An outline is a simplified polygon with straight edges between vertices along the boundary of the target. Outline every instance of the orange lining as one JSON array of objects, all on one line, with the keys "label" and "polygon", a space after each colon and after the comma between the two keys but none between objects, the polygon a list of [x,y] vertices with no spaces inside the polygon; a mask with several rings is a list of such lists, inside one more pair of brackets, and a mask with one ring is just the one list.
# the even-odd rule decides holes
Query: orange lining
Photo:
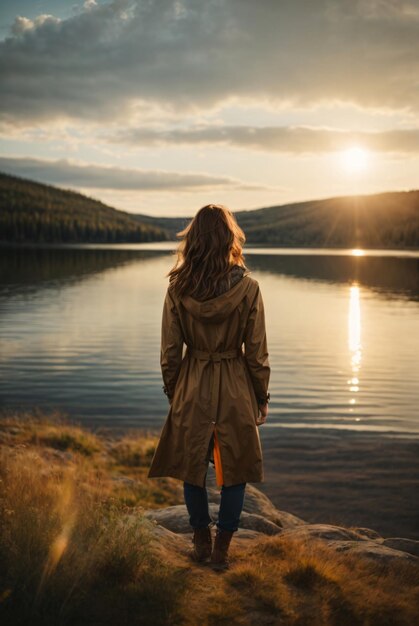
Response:
[{"label": "orange lining", "polygon": [[214,441],[213,452],[215,468],[216,476],[216,482],[218,487],[221,487],[223,484],[223,475],[221,461],[220,449],[215,427],[214,428]]}]

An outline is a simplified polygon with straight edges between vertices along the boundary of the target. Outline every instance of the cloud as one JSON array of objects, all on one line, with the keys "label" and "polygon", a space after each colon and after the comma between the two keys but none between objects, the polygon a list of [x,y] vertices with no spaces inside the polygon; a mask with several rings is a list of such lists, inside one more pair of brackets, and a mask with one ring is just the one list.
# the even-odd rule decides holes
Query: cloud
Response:
[{"label": "cloud", "polygon": [[214,176],[203,173],[187,173],[153,170],[131,169],[80,163],[66,159],[52,161],[35,158],[26,158],[0,157],[0,170],[10,174],[51,184],[68,185],[77,188],[99,188],[117,190],[156,191],[193,191],[209,189],[216,187],[221,188],[241,190],[265,190],[270,187],[265,186],[246,184],[239,180],[224,176]]},{"label": "cloud", "polygon": [[321,153],[342,150],[356,143],[375,151],[394,153],[419,153],[419,129],[399,129],[376,132],[357,132],[323,128],[267,126],[263,127],[220,125],[197,125],[181,129],[157,130],[148,128],[130,128],[121,130],[113,134],[104,134],[104,138],[111,142],[130,144],[138,146],[203,145],[225,145],[256,150],[295,153]]},{"label": "cloud", "polygon": [[96,0],[85,0],[84,5],[83,3],[83,8],[86,10],[92,9],[96,7],[97,5],[97,4]]},{"label": "cloud", "polygon": [[254,102],[271,106],[306,106],[338,101],[369,107],[419,111],[419,95],[416,78],[419,74],[419,13],[416,3],[400,0],[298,0],[208,0],[204,3],[193,0],[161,0],[155,2],[116,0],[107,4],[86,3],[80,13],[61,21],[46,15],[34,20],[17,17],[10,36],[0,42],[0,69],[3,96],[0,105],[0,113],[7,122],[20,125],[66,118],[98,121],[132,119],[138,106],[158,107],[180,115],[208,110],[229,101]]},{"label": "cloud", "polygon": [[22,16],[18,16],[16,17],[11,29],[13,35],[17,37],[29,31],[34,30],[41,27],[45,24],[59,24],[61,20],[51,15],[47,14],[43,14],[38,16],[33,20],[27,18]]}]

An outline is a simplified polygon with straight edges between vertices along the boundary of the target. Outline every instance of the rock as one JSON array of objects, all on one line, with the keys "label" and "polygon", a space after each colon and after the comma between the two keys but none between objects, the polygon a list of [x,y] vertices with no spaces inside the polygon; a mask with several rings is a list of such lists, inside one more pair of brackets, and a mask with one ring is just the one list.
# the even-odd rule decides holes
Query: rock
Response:
[{"label": "rock", "polygon": [[246,541],[251,540],[257,539],[261,537],[262,533],[252,530],[239,527],[238,531],[235,534],[235,539],[244,540]]},{"label": "rock", "polygon": [[372,529],[361,527],[356,527],[352,529],[360,535],[365,537],[369,539],[382,539],[381,535],[379,533]]},{"label": "rock", "polygon": [[368,540],[359,542],[353,541],[335,541],[337,540],[329,542],[329,546],[339,552],[348,552],[351,554],[355,554],[363,557],[367,557],[382,561],[388,561],[396,559],[410,561],[417,561],[418,558],[406,552],[388,547],[382,544],[372,540]]},{"label": "rock", "polygon": [[[264,535],[279,535],[289,538],[305,539],[309,542],[311,538],[325,541],[327,545],[338,552],[345,552],[384,561],[399,559],[417,562],[419,557],[419,541],[402,538],[384,538],[372,529],[361,527],[348,528],[325,524],[311,524],[291,514],[278,510],[269,499],[269,498],[252,485],[248,484],[246,488],[244,505],[236,538],[245,542],[254,540]],[[189,522],[189,515],[185,503],[164,508],[144,510],[138,506],[134,515],[142,515],[153,523],[153,537],[165,544],[160,548],[163,552],[170,546],[183,552],[191,540],[192,532]],[[221,494],[213,479],[208,475],[207,488],[210,515],[213,521],[217,521]]]},{"label": "rock", "polygon": [[189,523],[189,519],[186,507],[185,505],[174,505],[168,507],[148,510],[144,510],[142,514],[148,519],[157,521],[155,522],[174,533],[178,533],[181,534],[190,532],[191,528]]},{"label": "rock", "polygon": [[[377,539],[369,539],[366,532],[371,529],[360,529],[352,530],[336,526],[321,524],[313,524],[284,531],[281,536],[301,538],[314,538],[324,540],[328,546],[339,552],[348,552],[362,556],[383,560],[389,560],[397,558],[411,561],[417,560],[418,556],[414,556],[419,550],[419,542],[403,538],[384,539],[372,530],[371,535],[377,534]],[[360,530],[365,532],[357,532]]]},{"label": "rock", "polygon": [[[141,513],[148,519],[155,520],[158,524],[175,533],[183,534],[191,532],[191,527],[189,521],[189,514],[185,505],[175,505],[173,506],[158,509],[146,510]],[[269,520],[260,515],[248,513],[243,510],[240,522],[240,528],[268,535],[274,535],[283,532],[281,528]],[[209,505],[210,515],[214,522],[218,519],[218,505],[211,503]]]},{"label": "rock", "polygon": [[419,558],[419,541],[414,540],[406,538],[397,538],[386,538],[382,539],[381,544],[387,547],[400,551],[406,552]]},{"label": "rock", "polygon": [[[161,561],[177,565],[182,568],[185,566],[182,556],[185,557],[191,545],[191,540],[187,535],[175,533],[160,525],[149,520],[150,528],[151,548],[154,553]],[[135,521],[136,515],[129,514],[127,517],[128,521]]]},{"label": "rock", "polygon": [[291,535],[299,538],[303,537],[313,537],[328,540],[343,540],[362,541],[366,541],[365,537],[356,532],[343,527],[324,524],[305,524],[307,525],[297,527],[293,529],[284,530],[283,534],[287,536]]},{"label": "rock", "polygon": [[[309,523],[294,515],[277,509],[273,504],[269,498],[258,489],[251,484],[246,485],[243,511],[252,514],[256,514],[265,518],[281,528],[292,528],[302,525]],[[219,505],[221,497],[220,491],[215,484],[215,480],[207,477],[207,489],[209,502]]]},{"label": "rock", "polygon": [[[261,515],[247,512],[248,511],[243,510],[241,515],[239,527],[240,528],[254,531],[268,535],[275,535],[282,532],[282,528],[268,519]],[[218,513],[219,505],[211,503],[209,505],[211,518],[215,521],[218,519]]]}]

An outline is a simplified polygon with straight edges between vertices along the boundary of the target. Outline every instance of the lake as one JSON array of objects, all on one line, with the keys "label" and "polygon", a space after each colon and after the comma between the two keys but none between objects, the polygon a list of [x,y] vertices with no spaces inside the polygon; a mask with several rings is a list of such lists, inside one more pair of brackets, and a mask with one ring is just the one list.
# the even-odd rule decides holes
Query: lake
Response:
[{"label": "lake", "polygon": [[[173,257],[171,243],[111,247],[91,246],[8,249],[1,250],[1,322],[0,389],[3,406],[61,408],[91,424],[110,422],[126,426],[154,426],[164,419],[169,405],[163,392],[159,362],[161,310]],[[336,428],[410,433],[419,437],[419,254],[356,256],[345,251],[245,249],[247,265],[260,284],[265,303],[268,343],[272,370],[270,416],[264,430],[285,426],[296,428]]]},{"label": "lake", "polygon": [[[350,453],[369,442],[362,459],[383,444],[382,472],[393,453],[404,456],[408,445],[409,454],[417,451],[419,435],[419,252],[326,250],[249,247],[244,249],[247,266],[260,284],[265,305],[268,343],[272,371],[268,422],[259,429],[266,460],[267,483],[262,486],[270,496],[299,512],[314,511],[312,480],[307,478],[313,470],[313,455],[319,473],[327,454],[327,472],[349,472],[348,449]],[[37,407],[48,410],[59,409],[88,426],[162,428],[169,407],[162,385],[159,361],[161,312],[168,281],[166,275],[174,262],[174,243],[150,244],[3,247],[0,251],[1,278],[0,307],[1,324],[0,391],[2,407],[21,409]],[[398,506],[411,502],[412,476],[408,461],[405,493],[400,475],[394,474],[394,497],[406,497]],[[280,479],[294,466],[295,487],[298,483],[296,472],[300,471],[306,490],[288,490]],[[413,537],[412,525],[417,512],[412,508],[406,519],[406,528]],[[324,516],[329,509],[317,501],[315,512]],[[361,475],[368,476],[368,469],[364,464]]]}]

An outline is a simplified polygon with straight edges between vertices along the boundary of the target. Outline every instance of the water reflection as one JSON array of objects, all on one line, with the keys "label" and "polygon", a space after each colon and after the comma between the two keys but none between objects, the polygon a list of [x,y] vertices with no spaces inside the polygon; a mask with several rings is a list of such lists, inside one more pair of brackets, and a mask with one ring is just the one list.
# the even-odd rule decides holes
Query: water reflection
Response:
[{"label": "water reflection", "polygon": [[8,295],[16,291],[23,291],[30,293],[40,289],[52,288],[66,284],[75,283],[108,270],[158,258],[167,255],[166,251],[137,250],[133,252],[126,250],[116,250],[109,248],[94,249],[87,247],[37,247],[20,248],[12,247],[8,248],[0,248],[0,293]]},{"label": "water reflection", "polygon": [[[248,253],[245,247],[246,262],[253,271],[295,277],[301,279],[325,282],[354,284],[374,290],[378,294],[389,299],[404,297],[409,300],[419,301],[419,258],[413,257],[368,256],[361,250],[348,250],[348,254],[318,254],[316,250],[304,250],[304,254],[297,255],[294,251],[282,250],[281,254],[264,254],[260,248],[256,254]],[[78,245],[73,247],[12,247],[0,248],[0,289],[9,293],[22,287],[29,291],[52,286],[63,282],[82,280],[94,274],[118,267],[156,258],[167,257],[167,269],[171,268],[173,253],[167,246],[140,249],[134,248]]]},{"label": "water reflection", "polygon": [[[123,425],[160,426],[168,411],[167,399],[162,392],[159,353],[161,310],[167,283],[166,275],[174,260],[171,250],[132,250],[112,248],[79,248],[0,249],[0,399],[3,406],[60,408],[93,424],[118,422]],[[345,256],[306,253],[257,254],[246,254],[246,263],[260,283],[264,294],[272,369],[270,422],[266,425],[265,434],[277,426],[357,428],[419,432],[417,413],[419,365],[413,339],[419,335],[418,258],[371,257],[349,253]]]},{"label": "water reflection", "polygon": [[[350,365],[352,376],[348,381],[349,385],[349,391],[355,394],[359,391],[360,387],[359,382],[359,372],[361,365],[361,322],[360,299],[360,291],[359,287],[356,283],[351,286],[349,291],[350,297],[349,303],[348,326],[348,345],[351,357],[350,360]],[[349,401],[350,405],[356,405],[356,397],[351,397]],[[355,420],[360,421],[361,417],[356,417]],[[349,411],[353,412],[354,408],[350,407]]]},{"label": "water reflection", "polygon": [[265,255],[261,254],[250,256],[252,268],[258,271],[271,273],[276,275],[280,274],[306,280],[330,283],[351,285],[355,283],[361,287],[374,291],[377,295],[390,299],[419,301],[419,259],[415,257],[400,257],[356,255],[349,254],[345,256],[341,255],[332,256],[311,254],[307,253],[299,256],[285,253],[280,255]]}]

